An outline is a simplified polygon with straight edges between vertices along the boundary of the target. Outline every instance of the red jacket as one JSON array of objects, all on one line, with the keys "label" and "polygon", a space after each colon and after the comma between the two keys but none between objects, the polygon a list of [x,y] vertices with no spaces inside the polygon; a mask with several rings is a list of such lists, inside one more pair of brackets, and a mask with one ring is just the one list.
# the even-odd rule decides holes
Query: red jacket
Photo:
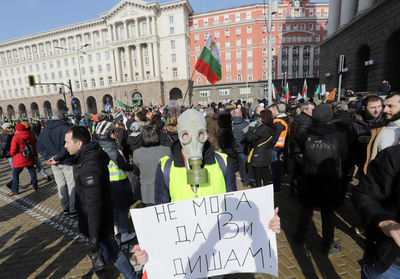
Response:
[{"label": "red jacket", "polygon": [[35,158],[30,159],[23,157],[21,152],[22,152],[25,146],[26,141],[29,140],[30,143],[34,148],[36,151],[36,139],[28,132],[30,131],[18,131],[14,136],[11,143],[10,154],[13,158],[13,167],[16,168],[20,168],[24,167],[33,166],[35,163]]}]

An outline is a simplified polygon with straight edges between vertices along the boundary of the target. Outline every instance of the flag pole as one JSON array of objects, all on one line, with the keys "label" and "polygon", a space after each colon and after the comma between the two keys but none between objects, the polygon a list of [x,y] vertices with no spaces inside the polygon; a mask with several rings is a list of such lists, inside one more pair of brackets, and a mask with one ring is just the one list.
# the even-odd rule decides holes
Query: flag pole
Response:
[{"label": "flag pole", "polygon": [[185,101],[185,100],[191,84],[193,75],[194,75],[195,70],[195,68],[192,72],[190,77],[188,86],[186,91],[185,94],[183,101],[183,105]]}]

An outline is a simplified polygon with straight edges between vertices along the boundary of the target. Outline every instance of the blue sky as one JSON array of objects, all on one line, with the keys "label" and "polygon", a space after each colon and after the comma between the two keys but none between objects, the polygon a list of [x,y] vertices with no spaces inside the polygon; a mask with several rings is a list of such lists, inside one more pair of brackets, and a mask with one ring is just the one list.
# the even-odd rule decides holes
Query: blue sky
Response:
[{"label": "blue sky", "polygon": [[[0,18],[0,24],[1,28],[0,37],[0,42],[3,41],[20,37],[84,21],[98,18],[98,15],[109,10],[121,0],[29,0],[1,0],[2,6],[2,14]],[[262,3],[262,0],[189,0],[195,13],[199,13],[219,9],[248,4],[253,3]],[[330,2],[327,0],[311,0],[311,2]],[[158,0],[159,3],[171,2],[171,0]]]}]

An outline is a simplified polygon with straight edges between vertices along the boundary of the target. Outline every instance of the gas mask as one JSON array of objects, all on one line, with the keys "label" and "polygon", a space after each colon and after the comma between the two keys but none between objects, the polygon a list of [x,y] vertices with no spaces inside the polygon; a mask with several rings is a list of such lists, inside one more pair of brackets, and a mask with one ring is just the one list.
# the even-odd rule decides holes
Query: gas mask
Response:
[{"label": "gas mask", "polygon": [[202,169],[201,166],[203,157],[202,156],[204,145],[207,139],[206,122],[204,116],[199,112],[193,109],[188,109],[179,116],[177,128],[180,142],[186,154],[186,158],[189,162],[190,168],[187,172],[187,183],[191,185],[196,185],[203,184],[208,182],[208,174],[206,169]]}]

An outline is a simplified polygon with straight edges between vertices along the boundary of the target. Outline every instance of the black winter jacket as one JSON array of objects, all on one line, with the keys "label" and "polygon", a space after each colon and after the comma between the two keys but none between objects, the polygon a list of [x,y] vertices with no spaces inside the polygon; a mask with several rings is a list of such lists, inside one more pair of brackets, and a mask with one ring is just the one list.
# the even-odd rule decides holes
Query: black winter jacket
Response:
[{"label": "black winter jacket", "polygon": [[302,111],[299,115],[295,116],[294,138],[293,143],[294,150],[292,151],[296,154],[304,154],[305,144],[307,138],[309,134],[308,129],[312,124],[312,117],[303,112]]},{"label": "black winter jacket", "polygon": [[[346,191],[346,176],[326,177],[322,175],[302,175],[299,182],[299,197],[301,201],[312,206],[317,206],[323,208],[336,208],[341,205],[344,199]],[[338,151],[342,165],[342,172],[343,174],[343,169],[346,164],[348,153],[347,141],[344,133],[337,131],[333,124],[317,124],[313,122],[313,125],[309,127],[308,132],[309,135],[315,135],[320,136],[327,135],[336,139]]]},{"label": "black winter jacket", "polygon": [[385,149],[379,153],[369,166],[367,175],[361,180],[359,186],[354,188],[352,198],[361,215],[367,226],[366,233],[366,242],[365,249],[367,262],[374,267],[378,273],[382,273],[388,269],[393,262],[395,258],[400,256],[400,249],[392,238],[386,237],[378,226],[381,221],[392,220],[400,223],[400,145],[396,145]]},{"label": "black winter jacket", "polygon": [[8,133],[8,132],[4,130],[0,130],[0,158],[7,158],[11,157],[10,154],[10,150],[12,138],[12,135]]},{"label": "black winter jacket", "polygon": [[[270,125],[264,124],[259,122],[255,127],[249,127],[249,130],[247,134],[247,139],[254,150],[250,162],[250,166],[255,167],[265,167],[270,165],[272,161],[272,150],[277,140],[276,125]],[[261,144],[261,146],[257,146]]]},{"label": "black winter jacket", "polygon": [[70,127],[68,123],[62,120],[51,120],[46,123],[46,128],[44,128],[40,134],[37,144],[37,149],[40,154],[47,160],[54,156],[56,161],[60,161],[61,164],[70,164],[72,159],[68,152],[64,146],[65,142],[65,133]]},{"label": "black winter jacket", "polygon": [[79,222],[79,231],[89,238],[89,243],[90,249],[94,254],[100,247],[98,241],[104,239],[113,233],[113,211],[111,197],[110,184],[108,166],[109,158],[106,152],[102,150],[97,141],[92,141],[91,143],[84,145],[74,157],[74,173],[76,196],[76,207],[78,212]]}]

